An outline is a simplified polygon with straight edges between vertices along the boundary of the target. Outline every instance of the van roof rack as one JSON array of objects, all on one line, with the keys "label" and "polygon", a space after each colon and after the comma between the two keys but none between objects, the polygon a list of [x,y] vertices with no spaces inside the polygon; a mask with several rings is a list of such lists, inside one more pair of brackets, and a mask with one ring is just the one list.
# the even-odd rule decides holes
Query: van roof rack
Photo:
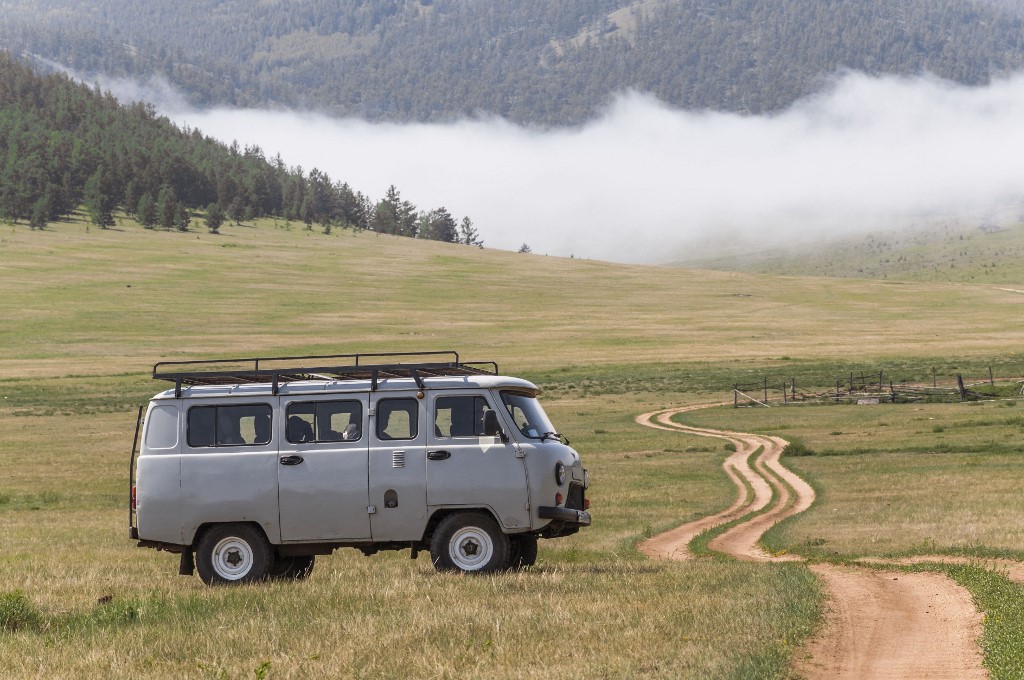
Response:
[{"label": "van roof rack", "polygon": [[430,351],[426,352],[406,352],[238,358],[232,359],[157,362],[153,368],[153,379],[175,382],[175,396],[180,399],[182,386],[271,383],[273,394],[278,394],[280,383],[315,380],[371,380],[371,389],[376,391],[378,380],[388,378],[412,378],[422,390],[425,377],[484,375],[498,375],[498,368],[495,362],[463,362],[456,351]]}]

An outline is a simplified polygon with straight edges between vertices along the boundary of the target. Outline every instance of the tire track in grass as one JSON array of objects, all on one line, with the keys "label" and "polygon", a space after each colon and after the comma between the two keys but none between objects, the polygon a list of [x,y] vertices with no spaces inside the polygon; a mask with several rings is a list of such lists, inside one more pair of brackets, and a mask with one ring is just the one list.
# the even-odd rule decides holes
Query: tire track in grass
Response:
[{"label": "tire track in grass", "polygon": [[[976,611],[969,593],[943,574],[886,572],[871,569],[817,564],[811,567],[828,591],[828,612],[823,630],[797,653],[793,671],[806,678],[987,678],[978,644],[981,633],[981,615]],[[636,417],[636,423],[647,427],[721,439],[734,443],[736,451],[722,465],[738,492],[730,508],[643,541],[637,548],[652,558],[682,560],[692,557],[687,545],[703,531],[749,516],[711,540],[707,547],[741,560],[775,562],[803,560],[797,555],[770,555],[758,545],[768,528],[811,507],[816,496],[808,483],[781,464],[780,457],[788,442],[777,437],[693,427],[673,422],[671,417],[687,411],[723,405],[709,404],[649,412]],[[752,468],[749,459],[757,453]],[[752,499],[746,488],[754,490]]]}]

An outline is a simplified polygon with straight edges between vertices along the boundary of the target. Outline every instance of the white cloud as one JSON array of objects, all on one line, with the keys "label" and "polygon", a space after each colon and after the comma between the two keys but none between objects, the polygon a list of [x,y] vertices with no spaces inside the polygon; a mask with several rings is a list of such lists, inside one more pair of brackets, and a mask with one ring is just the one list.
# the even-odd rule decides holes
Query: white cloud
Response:
[{"label": "white cloud", "polygon": [[269,156],[279,152],[288,164],[316,167],[378,199],[392,183],[421,210],[444,206],[457,216],[471,215],[489,247],[514,249],[526,241],[535,252],[641,262],[669,261],[685,245],[714,234],[807,238],[899,222],[912,215],[975,212],[1021,197],[1024,182],[1024,74],[1004,79],[982,88],[968,88],[931,78],[876,78],[849,73],[837,79],[831,88],[776,115],[754,116],[673,110],[646,95],[622,94],[601,117],[578,129],[534,130],[493,119],[441,124],[381,124],[302,113],[222,109],[198,112],[157,104],[171,118],[225,141],[260,145]]}]

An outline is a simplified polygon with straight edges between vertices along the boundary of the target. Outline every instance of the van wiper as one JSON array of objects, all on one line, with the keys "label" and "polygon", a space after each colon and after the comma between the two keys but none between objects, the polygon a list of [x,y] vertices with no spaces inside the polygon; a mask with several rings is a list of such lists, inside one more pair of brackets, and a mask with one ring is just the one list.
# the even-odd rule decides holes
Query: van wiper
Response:
[{"label": "van wiper", "polygon": [[567,445],[569,444],[568,438],[561,434],[553,431],[549,431],[551,432],[546,432],[541,435],[540,438],[542,442],[549,438],[556,439],[563,443]]}]

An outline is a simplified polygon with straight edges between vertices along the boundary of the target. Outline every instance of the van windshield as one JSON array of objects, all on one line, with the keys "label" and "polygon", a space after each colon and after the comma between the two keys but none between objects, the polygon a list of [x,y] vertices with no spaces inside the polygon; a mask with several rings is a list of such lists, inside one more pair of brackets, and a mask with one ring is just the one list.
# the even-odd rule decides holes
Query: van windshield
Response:
[{"label": "van windshield", "polygon": [[527,437],[535,439],[558,438],[558,434],[538,400],[534,397],[523,393],[503,391],[500,396],[520,432]]}]

